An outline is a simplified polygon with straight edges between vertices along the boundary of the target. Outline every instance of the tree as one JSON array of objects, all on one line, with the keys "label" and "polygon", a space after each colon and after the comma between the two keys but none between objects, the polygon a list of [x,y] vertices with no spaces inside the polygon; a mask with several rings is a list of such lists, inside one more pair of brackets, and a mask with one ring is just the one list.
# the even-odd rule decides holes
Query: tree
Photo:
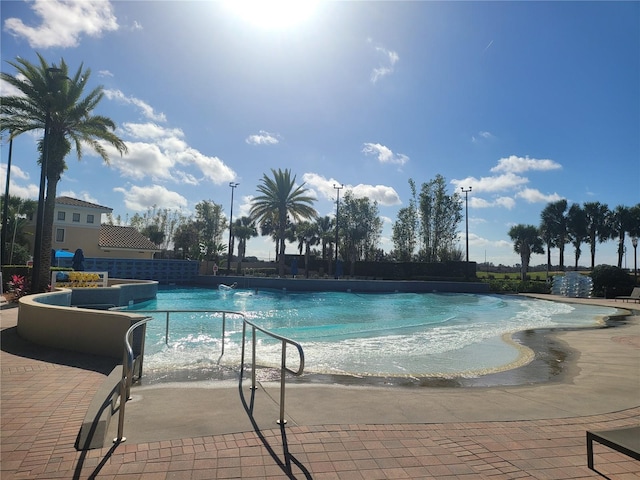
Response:
[{"label": "tree", "polygon": [[221,254],[226,250],[226,246],[222,242],[222,236],[224,231],[227,227],[227,219],[222,215],[223,207],[215,202],[206,200],[198,203],[195,207],[196,214],[195,219],[195,223],[198,234],[198,240],[200,247],[200,259],[218,261]]},{"label": "tree", "polygon": [[601,243],[609,239],[610,235],[609,220],[608,221],[609,211],[608,206],[599,202],[586,202],[583,206],[587,222],[586,228],[587,234],[586,242],[590,244],[591,260],[591,270],[595,265],[596,244]]},{"label": "tree", "polygon": [[[1,79],[20,91],[23,95],[1,96],[0,124],[2,132],[9,131],[11,139],[27,132],[44,130],[48,127],[46,146],[43,137],[38,141],[39,165],[46,165],[46,197],[44,207],[44,221],[42,227],[42,246],[39,259],[40,273],[36,285],[32,285],[32,292],[45,291],[49,283],[50,255],[57,185],[66,167],[65,158],[74,146],[79,160],[83,154],[83,145],[87,145],[108,164],[110,159],[104,142],[113,147],[121,155],[128,151],[125,143],[114,133],[115,123],[108,117],[92,114],[104,96],[102,85],[97,87],[83,97],[91,72],[88,68],[83,71],[83,63],[72,77],[63,58],[58,65],[49,63],[38,53],[39,64],[35,65],[22,58],[7,62],[18,71],[16,76],[1,72]],[[45,154],[48,161],[43,162]]]},{"label": "tree", "polygon": [[338,225],[342,242],[341,249],[342,258],[348,259],[351,263],[351,275],[354,275],[355,262],[359,260],[373,260],[382,230],[382,221],[379,217],[377,202],[371,203],[368,198],[355,198],[351,190],[345,192],[343,203],[341,207]]},{"label": "tree", "polygon": [[544,254],[543,242],[536,227],[532,225],[527,225],[519,224],[514,226],[510,229],[508,234],[514,242],[514,251],[520,255],[521,261],[521,277],[522,281],[525,281],[531,256],[533,253]]},{"label": "tree", "polygon": [[295,229],[297,238],[299,242],[300,254],[304,246],[305,250],[305,274],[306,278],[309,278],[309,263],[311,246],[316,245],[320,243],[320,238],[317,223],[313,222],[304,221],[297,224]]},{"label": "tree", "polygon": [[285,250],[286,228],[289,218],[295,221],[306,219],[314,219],[317,215],[313,206],[314,198],[308,195],[304,183],[296,187],[295,183],[296,177],[291,175],[291,170],[271,169],[272,174],[271,178],[264,174],[257,188],[259,195],[253,198],[250,214],[251,218],[261,224],[267,221],[273,222],[276,233],[276,242],[279,246],[278,252],[279,275],[284,277],[285,259],[284,254]]},{"label": "tree", "polygon": [[[324,263],[327,259],[327,255],[332,253],[331,245],[335,242],[335,219],[329,216],[325,216],[317,219],[316,222],[322,250],[322,259]],[[332,262],[328,261],[328,274],[331,275]]]},{"label": "tree", "polygon": [[419,221],[416,203],[416,189],[414,181],[410,178],[409,182],[412,193],[412,197],[408,206],[399,210],[396,221],[393,226],[393,232],[392,236],[397,260],[404,262],[411,261],[417,244],[417,234],[419,226]]},{"label": "tree", "polygon": [[[6,224],[6,231],[3,236],[6,240],[3,251],[6,255],[1,259],[5,265],[14,264],[25,264],[29,259],[29,240],[24,231],[29,216],[35,214],[37,207],[37,202],[29,199],[25,199],[15,196],[9,196],[8,206],[8,212]],[[2,194],[2,204],[4,207],[5,197]]]},{"label": "tree", "polygon": [[610,214],[609,219],[609,227],[611,231],[611,237],[613,238],[618,237],[618,246],[617,250],[618,256],[617,268],[622,268],[622,263],[624,255],[625,245],[624,247],[626,233],[632,228],[632,222],[633,220],[631,210],[630,208],[619,204]]},{"label": "tree", "polygon": [[259,236],[258,234],[255,222],[248,217],[244,216],[236,220],[234,223],[233,229],[234,237],[238,239],[238,252],[237,273],[241,273],[243,259],[246,255],[247,242],[250,238]]},{"label": "tree", "polygon": [[446,192],[446,181],[441,175],[437,175],[435,179],[423,184],[419,198],[422,242],[421,257],[428,262],[443,261],[449,259],[454,248],[454,243],[457,238],[457,228],[462,218],[462,204],[460,196],[456,193],[449,196]]},{"label": "tree", "polygon": [[200,254],[199,247],[199,236],[197,228],[194,222],[187,222],[177,227],[173,237],[174,246],[174,250],[176,253],[180,252],[183,259],[192,258],[199,258]]},{"label": "tree", "polygon": [[559,250],[559,267],[562,272],[564,269],[564,248],[567,241],[567,220],[565,214],[567,207],[567,201],[564,199],[550,203],[543,209],[541,216],[540,233],[546,245],[547,255],[547,274],[548,276],[551,264],[551,248],[556,246]]},{"label": "tree", "polygon": [[581,244],[585,242],[587,238],[587,218],[585,212],[579,204],[573,204],[569,209],[567,216],[567,231],[569,240],[574,248],[575,264],[574,268],[577,272],[579,259],[581,255]]}]

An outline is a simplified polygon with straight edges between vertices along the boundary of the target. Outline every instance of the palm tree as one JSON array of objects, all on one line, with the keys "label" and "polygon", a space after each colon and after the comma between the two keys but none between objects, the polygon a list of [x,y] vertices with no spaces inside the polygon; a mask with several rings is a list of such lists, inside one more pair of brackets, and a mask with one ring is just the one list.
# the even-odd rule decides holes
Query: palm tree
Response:
[{"label": "palm tree", "polygon": [[574,270],[578,271],[578,264],[581,253],[581,244],[586,241],[587,235],[587,219],[584,211],[579,204],[574,204],[568,209],[567,220],[567,229],[569,241],[570,241],[574,248],[575,262]]},{"label": "palm tree", "polygon": [[311,246],[319,244],[320,240],[317,223],[313,222],[304,221],[296,224],[296,237],[299,242],[299,246],[300,254],[302,254],[303,247],[305,247],[305,274],[306,278],[309,278],[310,264],[309,266],[310,256],[310,252]]},{"label": "palm tree", "polygon": [[563,199],[556,202],[549,203],[543,210],[541,214],[541,218],[540,233],[543,238],[547,248],[547,277],[549,274],[551,259],[551,248],[555,247],[559,248],[559,266],[560,270],[564,270],[564,249],[566,242],[567,233],[566,218],[565,213],[567,209],[567,201]]},{"label": "palm tree", "polygon": [[[113,133],[116,124],[110,118],[92,113],[104,96],[102,85],[97,87],[83,97],[91,73],[90,69],[83,70],[83,63],[70,78],[67,63],[62,59],[59,66],[49,63],[38,53],[39,65],[35,65],[22,58],[7,62],[18,71],[15,76],[2,72],[0,78],[20,91],[23,95],[5,96],[1,97],[1,132],[9,131],[11,139],[26,132],[48,128],[46,146],[44,135],[39,141],[40,165],[46,165],[46,199],[44,205],[44,216],[41,253],[39,258],[40,272],[36,285],[32,285],[32,292],[44,291],[49,283],[50,255],[57,184],[66,168],[65,158],[74,146],[78,159],[82,159],[83,145],[87,145],[109,164],[109,157],[104,142],[114,147],[121,155],[127,151],[125,143]],[[46,163],[42,160],[46,154]]]},{"label": "palm tree", "polygon": [[[327,259],[327,254],[332,252],[331,246],[335,240],[335,219],[329,216],[322,217],[319,217],[316,221],[319,236],[322,247],[322,256],[323,264]],[[332,262],[328,261],[328,275],[331,275],[331,268]]]},{"label": "palm tree", "polygon": [[624,253],[625,234],[632,228],[632,222],[633,220],[630,208],[619,204],[611,213],[609,220],[609,225],[611,229],[611,237],[615,238],[616,235],[618,239],[618,268],[622,268],[622,264]]},{"label": "palm tree", "polygon": [[253,199],[249,217],[261,224],[268,219],[275,220],[276,240],[279,246],[278,255],[279,275],[284,277],[285,261],[285,240],[286,228],[289,218],[296,221],[304,219],[314,219],[317,215],[313,206],[314,198],[308,195],[304,183],[296,187],[295,183],[296,177],[291,175],[290,170],[270,169],[274,177],[270,178],[265,173],[257,190],[260,194]]},{"label": "palm tree", "polygon": [[600,202],[586,202],[583,207],[587,221],[587,237],[586,241],[590,244],[591,258],[591,269],[593,269],[595,265],[595,260],[596,244],[608,240],[610,233],[608,217],[610,213],[607,204],[600,204]]},{"label": "palm tree", "polygon": [[534,253],[544,254],[543,243],[538,230],[535,226],[519,224],[512,227],[508,233],[510,237],[514,242],[514,251],[520,255],[521,259],[521,280],[525,282],[531,255]]},{"label": "palm tree", "polygon": [[253,222],[249,217],[243,216],[234,222],[233,230],[235,238],[238,239],[238,252],[237,273],[241,273],[242,267],[242,261],[246,254],[246,250],[247,242],[250,238],[259,236],[254,220]]}]

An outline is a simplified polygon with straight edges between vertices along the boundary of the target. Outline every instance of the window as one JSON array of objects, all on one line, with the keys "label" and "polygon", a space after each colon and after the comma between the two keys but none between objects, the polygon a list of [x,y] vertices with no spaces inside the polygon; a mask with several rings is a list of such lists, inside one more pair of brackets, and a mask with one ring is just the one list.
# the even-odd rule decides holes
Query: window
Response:
[{"label": "window", "polygon": [[80,214],[78,213],[73,213],[72,220],[74,222],[80,222]]},{"label": "window", "polygon": [[61,228],[57,228],[56,230],[56,234],[55,241],[58,242],[64,242],[65,232],[65,230]]},{"label": "window", "polygon": [[64,211],[58,211],[57,218],[60,221],[64,221],[65,219],[65,215],[66,215]]},{"label": "window", "polygon": [[94,215],[92,214],[88,214],[87,217],[87,223],[92,224],[94,223]]}]

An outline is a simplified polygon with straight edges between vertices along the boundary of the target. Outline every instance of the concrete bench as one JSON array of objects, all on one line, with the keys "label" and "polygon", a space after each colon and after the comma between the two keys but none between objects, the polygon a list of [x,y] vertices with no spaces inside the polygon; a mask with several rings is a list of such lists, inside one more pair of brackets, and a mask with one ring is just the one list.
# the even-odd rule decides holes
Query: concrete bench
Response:
[{"label": "concrete bench", "polygon": [[588,468],[594,470],[593,445],[594,441],[599,443],[630,457],[640,461],[640,426],[632,427],[603,431],[594,432],[586,431],[587,451],[587,458]]},{"label": "concrete bench", "polygon": [[120,385],[122,377],[122,365],[117,365],[105,379],[100,387],[95,394],[89,406],[76,441],[76,450],[84,450],[102,448],[107,443],[106,438],[107,433],[111,419],[115,411],[120,391]]}]

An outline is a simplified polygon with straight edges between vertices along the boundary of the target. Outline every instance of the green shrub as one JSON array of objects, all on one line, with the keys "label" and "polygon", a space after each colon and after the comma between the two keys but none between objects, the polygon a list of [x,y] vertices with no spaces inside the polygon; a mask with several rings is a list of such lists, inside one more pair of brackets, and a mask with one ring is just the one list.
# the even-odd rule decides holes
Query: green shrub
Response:
[{"label": "green shrub", "polygon": [[593,281],[593,295],[597,297],[614,298],[617,296],[629,295],[633,288],[633,279],[623,270],[617,267],[608,265],[598,265],[593,270],[590,275]]}]

